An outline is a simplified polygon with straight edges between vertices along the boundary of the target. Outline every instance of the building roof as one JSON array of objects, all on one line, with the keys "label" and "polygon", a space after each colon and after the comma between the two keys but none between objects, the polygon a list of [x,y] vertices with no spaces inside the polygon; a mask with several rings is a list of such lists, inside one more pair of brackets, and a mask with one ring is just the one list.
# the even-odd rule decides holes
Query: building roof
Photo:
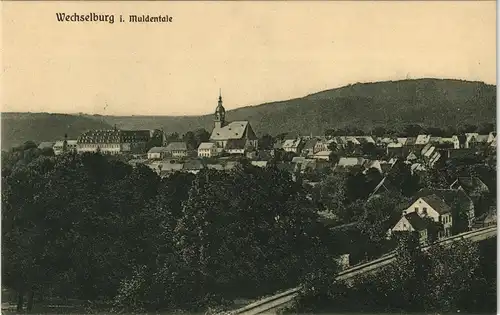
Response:
[{"label": "building roof", "polygon": [[423,219],[415,212],[411,212],[411,213],[405,215],[405,217],[411,225],[416,231],[419,231],[427,229],[428,225],[427,221]]},{"label": "building roof", "polygon": [[55,143],[53,142],[42,142],[38,145],[38,149],[44,149],[51,148],[53,147]]},{"label": "building roof", "polygon": [[405,141],[404,145],[415,145],[416,143],[416,139],[418,138],[414,137],[407,137],[406,139],[406,143]]},{"label": "building roof", "polygon": [[421,197],[423,200],[437,212],[440,214],[444,214],[449,213],[451,212],[451,208],[446,204],[444,200],[433,194]]},{"label": "building roof", "polygon": [[166,148],[167,151],[187,151],[187,146],[185,142],[172,142],[168,144]]},{"label": "building roof", "polygon": [[169,152],[169,149],[166,147],[155,147],[151,148],[148,152],[148,154],[151,153],[160,153]]},{"label": "building roof", "polygon": [[251,161],[251,164],[258,167],[266,167],[268,163],[268,161]]},{"label": "building roof", "polygon": [[314,149],[315,146],[318,141],[319,140],[314,138],[312,139],[307,140],[303,148],[303,150],[310,150]]},{"label": "building roof", "polygon": [[[56,141],[54,145],[52,146],[55,147],[60,147],[62,148],[64,144],[64,140],[59,140],[61,141]],[[77,140],[67,140],[67,145],[70,146],[76,146],[77,144]]]},{"label": "building roof", "polygon": [[203,142],[199,144],[198,150],[202,150],[206,149],[207,150],[216,148],[216,144],[215,143],[207,142]]},{"label": "building roof", "polygon": [[297,157],[293,157],[291,162],[294,163],[301,163],[305,161],[307,159],[304,157],[299,156]]},{"label": "building roof", "polygon": [[111,129],[109,130],[88,130],[82,133],[77,139],[78,143],[122,143],[139,142],[148,141],[150,137],[150,130],[127,130]]},{"label": "building roof", "polygon": [[333,152],[329,150],[324,150],[326,151],[321,151],[316,153],[316,154],[313,155],[315,156],[328,156]]},{"label": "building roof", "polygon": [[465,191],[460,189],[431,189],[425,188],[416,193],[419,196],[424,196],[433,195],[437,196],[451,206],[457,200],[461,205],[466,206],[472,206],[472,201]]},{"label": "building roof", "polygon": [[282,147],[283,149],[288,148],[296,148],[301,144],[302,140],[299,138],[295,139],[289,139],[284,141]]},{"label": "building roof", "polygon": [[479,177],[475,176],[470,176],[468,177],[459,177],[455,183],[451,185],[454,186],[460,186],[469,193],[474,191],[481,192],[487,192],[490,190],[487,186]]},{"label": "building roof", "polygon": [[342,167],[359,165],[360,167],[365,161],[365,159],[361,157],[341,157],[337,165]]},{"label": "building roof", "polygon": [[246,134],[251,140],[255,140],[258,138],[251,131],[249,134],[248,130],[250,125],[248,121],[233,121],[224,126],[220,128],[214,128],[210,137],[210,140],[220,141],[224,140],[235,139],[242,139]]},{"label": "building roof", "polygon": [[415,145],[422,145],[427,144],[430,140],[430,135],[418,135],[415,141]]},{"label": "building roof", "polygon": [[221,164],[208,164],[205,166],[209,169],[218,170],[222,170],[220,171],[224,170],[224,166]]}]

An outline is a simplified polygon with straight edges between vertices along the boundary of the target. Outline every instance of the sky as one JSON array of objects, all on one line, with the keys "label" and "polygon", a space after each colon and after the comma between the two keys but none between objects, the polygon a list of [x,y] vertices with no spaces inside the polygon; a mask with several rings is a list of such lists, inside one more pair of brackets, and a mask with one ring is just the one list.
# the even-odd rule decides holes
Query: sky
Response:
[{"label": "sky", "polygon": [[[77,113],[112,115],[200,115],[214,112],[220,88],[225,108],[229,109],[304,96],[312,93],[353,83],[428,77],[462,79],[496,84],[496,1],[410,1],[366,2],[362,1],[222,2],[45,2],[2,2],[2,56],[1,97],[2,111]],[[115,23],[58,22],[55,15],[59,12],[85,14],[94,13],[115,15]],[[129,14],[170,15],[172,23],[139,24],[118,22],[120,14],[127,19]]]}]

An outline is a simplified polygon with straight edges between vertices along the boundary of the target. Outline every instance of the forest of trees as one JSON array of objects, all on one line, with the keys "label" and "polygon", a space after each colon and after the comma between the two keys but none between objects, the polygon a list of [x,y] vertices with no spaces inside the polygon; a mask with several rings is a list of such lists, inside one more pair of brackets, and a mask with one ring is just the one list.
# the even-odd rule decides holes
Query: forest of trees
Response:
[{"label": "forest of trees", "polygon": [[351,283],[333,280],[331,276],[323,275],[306,282],[293,306],[283,312],[286,313],[298,314],[309,313],[321,314],[330,313],[417,313],[422,314],[455,313],[477,314],[481,313],[496,314],[496,238],[477,243],[471,243],[465,240],[454,242],[450,247],[438,246],[423,254],[417,247],[415,240],[404,240],[397,249],[396,261],[374,274],[360,276]]},{"label": "forest of trees", "polygon": [[[244,162],[232,172],[205,170],[197,174],[177,173],[162,179],[148,167],[140,165],[134,168],[116,157],[93,154],[54,156],[51,150],[39,150],[34,143],[29,142],[9,152],[2,152],[2,285],[18,293],[17,307],[32,310],[34,301],[55,298],[85,300],[105,303],[115,311],[131,312],[169,310],[203,311],[227,306],[239,298],[254,298],[305,283],[321,289],[317,281],[338,271],[335,259],[348,250],[358,260],[374,258],[387,250],[386,230],[401,214],[399,209],[421,187],[445,188],[448,181],[463,173],[480,175],[492,192],[487,204],[496,203],[496,169],[492,165],[454,160],[440,166],[426,175],[413,175],[403,163],[397,164],[387,179],[394,189],[368,198],[382,176],[376,172],[325,173],[322,182],[314,188],[305,188],[300,177],[294,182],[288,172],[279,170],[272,162],[268,168],[256,168]],[[329,230],[318,218],[318,210],[331,211],[337,218],[337,224],[357,222],[355,236],[347,236]],[[384,294],[386,282],[374,282],[370,279],[356,285],[362,292],[352,294]],[[435,258],[451,256],[459,264],[464,254],[461,249],[455,253],[435,254],[428,268],[448,268]],[[444,293],[439,291],[433,301],[414,310],[440,309],[436,301]],[[440,274],[428,273],[428,286],[442,280]],[[324,287],[328,294],[339,294],[337,287]],[[308,309],[309,292],[304,303],[297,306],[300,310]],[[391,287],[398,294],[411,291]],[[397,274],[400,270],[391,279],[411,279]],[[473,245],[462,247],[474,254]],[[390,310],[397,311],[399,306],[391,306]],[[469,285],[466,278],[461,283]],[[466,256],[464,264],[470,263]]]},{"label": "forest of trees", "polygon": [[62,298],[112,302],[114,310],[136,311],[166,309],[203,310],[230,302],[235,298],[262,296],[298,284],[308,273],[332,267],[335,254],[328,245],[328,230],[319,223],[312,202],[308,200],[301,185],[291,180],[290,175],[273,167],[266,169],[243,165],[233,172],[204,171],[197,174],[177,173],[162,179],[146,166],[132,167],[114,158],[95,154],[52,156],[35,148],[28,143],[24,148],[2,155],[2,285],[19,293],[18,308],[22,309],[25,295],[28,309],[32,309],[34,301],[56,297]]}]

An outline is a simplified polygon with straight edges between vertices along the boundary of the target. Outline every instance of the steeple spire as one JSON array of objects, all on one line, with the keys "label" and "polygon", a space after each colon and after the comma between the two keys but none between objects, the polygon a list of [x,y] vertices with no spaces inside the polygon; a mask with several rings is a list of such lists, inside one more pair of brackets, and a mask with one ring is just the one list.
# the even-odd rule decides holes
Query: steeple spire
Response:
[{"label": "steeple spire", "polygon": [[219,89],[219,94],[218,105],[215,112],[215,128],[220,128],[224,126],[225,124],[225,110],[223,106],[223,103],[221,93],[221,89]]}]

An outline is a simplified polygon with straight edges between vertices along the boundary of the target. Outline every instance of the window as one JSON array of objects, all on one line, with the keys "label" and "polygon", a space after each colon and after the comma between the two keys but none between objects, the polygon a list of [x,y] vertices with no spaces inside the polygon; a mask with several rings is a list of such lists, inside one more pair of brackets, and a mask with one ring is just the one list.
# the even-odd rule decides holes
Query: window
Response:
[{"label": "window", "polygon": [[415,212],[418,212],[419,208],[420,207],[415,207]]},{"label": "window", "polygon": [[427,215],[427,208],[425,207],[423,207],[423,214],[426,215]]}]

